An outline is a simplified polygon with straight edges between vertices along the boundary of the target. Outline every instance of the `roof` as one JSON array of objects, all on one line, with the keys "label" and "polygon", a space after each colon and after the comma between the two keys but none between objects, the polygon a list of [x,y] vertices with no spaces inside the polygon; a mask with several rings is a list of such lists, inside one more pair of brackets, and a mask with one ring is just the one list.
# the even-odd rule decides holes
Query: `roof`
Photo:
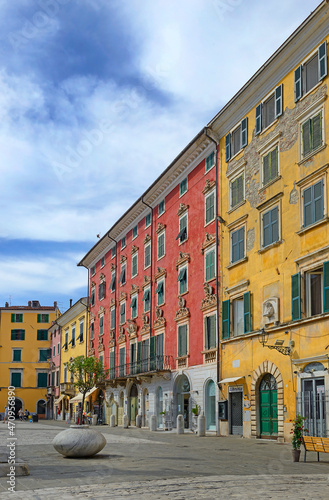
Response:
[{"label": "roof", "polygon": [[17,310],[22,311],[31,311],[35,312],[42,311],[54,311],[58,310],[58,307],[52,306],[40,306],[36,307],[28,306],[10,306],[6,307],[0,307],[0,311],[13,311]]}]

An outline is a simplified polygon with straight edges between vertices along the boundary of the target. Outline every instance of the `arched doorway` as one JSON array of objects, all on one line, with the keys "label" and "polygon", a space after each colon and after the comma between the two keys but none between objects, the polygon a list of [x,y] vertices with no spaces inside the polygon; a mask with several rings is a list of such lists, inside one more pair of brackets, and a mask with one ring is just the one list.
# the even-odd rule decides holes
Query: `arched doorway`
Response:
[{"label": "arched doorway", "polygon": [[136,425],[136,417],[138,414],[138,390],[136,384],[131,385],[129,401],[130,415],[130,425]]},{"label": "arched doorway", "polygon": [[176,382],[176,399],[177,415],[182,414],[184,417],[184,427],[189,429],[190,423],[190,382],[185,374],[177,377]]},{"label": "arched doorway", "polygon": [[22,400],[18,398],[15,398],[15,416],[16,420],[18,417],[18,413],[21,408],[23,408]]},{"label": "arched doorway", "polygon": [[46,407],[46,401],[42,399],[41,399],[37,401],[36,413],[37,413],[39,418],[41,419],[45,419]]},{"label": "arched doorway", "polygon": [[260,425],[260,433],[262,438],[266,438],[277,437],[278,433],[278,425],[277,384],[273,375],[267,373],[262,377],[259,387],[259,403]]},{"label": "arched doorway", "polygon": [[143,395],[143,401],[142,420],[142,426],[144,427],[148,427],[149,425],[149,394],[148,389],[145,389]]},{"label": "arched doorway", "polygon": [[160,385],[157,389],[156,396],[156,408],[157,420],[157,424],[158,428],[163,428],[163,413],[162,415],[163,409],[163,392],[161,387]]},{"label": "arched doorway", "polygon": [[124,395],[123,390],[120,394],[119,399],[118,416],[118,425],[121,426],[123,425],[124,404]]},{"label": "arched doorway", "polygon": [[206,395],[205,407],[206,409],[206,426],[208,430],[216,430],[216,387],[214,381],[210,380],[207,384],[205,393]]}]

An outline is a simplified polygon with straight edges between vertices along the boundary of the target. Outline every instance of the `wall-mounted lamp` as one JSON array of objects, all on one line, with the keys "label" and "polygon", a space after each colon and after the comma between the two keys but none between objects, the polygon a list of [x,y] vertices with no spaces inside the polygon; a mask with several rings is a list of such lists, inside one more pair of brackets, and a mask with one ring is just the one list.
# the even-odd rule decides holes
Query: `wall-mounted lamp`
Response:
[{"label": "wall-mounted lamp", "polygon": [[265,346],[271,349],[276,349],[276,350],[284,355],[290,355],[291,353],[292,347],[291,345],[283,347],[284,341],[285,340],[278,339],[276,340],[274,345],[267,345],[269,335],[268,332],[267,333],[263,327],[260,333],[259,340],[259,341],[263,346],[264,348]]}]

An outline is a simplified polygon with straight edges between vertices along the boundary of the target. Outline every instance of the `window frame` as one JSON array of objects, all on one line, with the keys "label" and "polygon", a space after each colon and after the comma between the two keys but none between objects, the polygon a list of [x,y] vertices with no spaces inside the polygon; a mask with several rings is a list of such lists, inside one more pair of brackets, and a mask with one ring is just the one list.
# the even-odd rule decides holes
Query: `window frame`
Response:
[{"label": "window frame", "polygon": [[[125,324],[126,320],[126,302],[125,300],[120,302],[120,315],[119,324],[121,325]],[[124,321],[121,320],[124,319]]]},{"label": "window frame", "polygon": [[[262,188],[270,184],[280,177],[280,152],[279,143],[278,141],[274,143],[270,142],[272,143],[265,149],[261,151],[261,155],[260,159],[261,163],[261,184]],[[264,160],[268,155],[271,160],[271,154],[276,148],[277,150],[277,156],[276,154],[277,162],[277,171],[276,176],[265,182],[264,167]]]},{"label": "window frame", "polygon": [[42,362],[43,363],[48,362],[49,358],[49,356],[46,356],[46,360],[41,359],[41,353],[43,353],[47,352],[48,355],[49,353],[49,348],[39,348],[38,351],[38,362]]},{"label": "window frame", "polygon": [[105,256],[103,256],[100,261],[100,268],[103,268],[105,265]]},{"label": "window frame", "polygon": [[[149,268],[151,265],[151,242],[152,241],[148,242],[144,245],[144,270]],[[149,262],[147,265],[146,258],[147,258],[146,251],[149,250],[149,256],[148,254]]]},{"label": "window frame", "polygon": [[[134,319],[138,317],[138,294],[136,293],[131,296],[131,302],[130,306],[131,310],[131,319]],[[133,306],[133,301],[135,301],[135,306]]]},{"label": "window frame", "polygon": [[[23,369],[10,369],[10,385],[15,387],[16,388],[22,388],[23,386]],[[20,375],[20,385],[14,384],[14,382],[12,376],[18,374]]]},{"label": "window frame", "polygon": [[[143,309],[144,313],[146,313],[150,311],[151,301],[151,289],[150,285],[146,287],[145,286],[143,293],[143,299],[142,299],[144,303]],[[148,300],[146,300],[146,294],[148,291]],[[146,309],[147,304],[148,304],[148,308]]]},{"label": "window frame", "polygon": [[[325,175],[321,175],[320,177],[314,178],[309,182],[301,186],[300,191],[300,196],[301,204],[300,202],[301,214],[301,228],[302,230],[310,228],[315,225],[326,219],[325,218],[327,213],[326,185],[326,179]],[[319,220],[314,220],[312,215],[312,220],[309,224],[305,225],[305,191],[312,188],[312,202],[311,210],[315,217],[315,206],[316,200],[313,193],[314,191],[314,187],[321,183],[322,187],[321,186],[322,194],[321,192],[322,203],[322,216]]]},{"label": "window frame", "polygon": [[[25,329],[11,329],[11,341],[24,341],[25,339]],[[12,337],[14,336],[15,338]]]},{"label": "window frame", "polygon": [[[266,95],[260,103],[256,106],[255,111],[255,136],[260,134],[264,131],[271,127],[276,121],[283,113],[283,83],[274,88],[271,92]],[[264,112],[264,105],[270,101],[274,96],[274,119],[269,124],[268,122],[265,127]]]},{"label": "window frame", "polygon": [[[325,40],[302,61],[299,66],[295,69],[294,74],[294,92],[295,102],[297,102],[305,96],[314,90],[322,81],[326,77],[328,72],[327,51],[327,41]],[[317,81],[314,85],[307,90],[306,84],[307,78],[307,66],[312,60],[317,55]],[[321,50],[324,53],[321,56]],[[323,65],[320,63],[323,62]]]},{"label": "window frame", "polygon": [[[161,306],[165,304],[165,278],[160,278],[156,283],[157,286],[156,287],[155,293],[157,298],[157,306]],[[158,287],[161,286],[162,284],[162,301],[160,302],[159,300],[160,294],[158,290]]]},{"label": "window frame", "polygon": [[[22,360],[22,348],[12,348],[12,362],[20,362],[21,364]],[[15,357],[15,353],[20,353],[19,356],[19,360],[14,359]]]},{"label": "window frame", "polygon": [[[240,205],[244,203],[245,199],[245,170],[243,167],[242,169],[238,169],[229,179],[229,209],[230,211],[235,209],[239,207]],[[233,184],[233,183],[239,181],[237,180],[242,177],[242,199],[237,201],[233,206],[232,194]]]},{"label": "window frame", "polygon": [[145,217],[145,229],[151,226],[152,218],[152,212],[149,212]]},{"label": "window frame", "polygon": [[[180,245],[184,243],[188,240],[188,211],[186,210],[183,214],[179,216],[179,232],[177,238],[176,236],[176,241],[178,238],[179,242],[179,246]],[[182,241],[181,236],[180,236],[183,230],[184,228],[186,231],[186,236]],[[181,227],[181,221],[183,221],[186,217],[186,225],[183,227]]]},{"label": "window frame", "polygon": [[127,265],[126,261],[121,264],[120,272],[119,283],[120,281],[120,286],[124,286],[126,284],[127,280]]},{"label": "window frame", "polygon": [[[178,285],[178,294],[179,296],[184,294],[188,292],[188,265],[186,264],[182,264],[178,269],[178,275],[177,279]],[[185,278],[184,282],[186,285],[185,290],[182,284],[183,279],[180,279],[181,274],[181,270],[183,272],[185,269]]]},{"label": "window frame", "polygon": [[[300,145],[299,149],[300,155],[300,161],[303,161],[308,158],[311,157],[321,150],[325,144],[325,136],[324,113],[324,107],[323,105],[315,109],[309,111],[311,112],[303,115],[299,122],[299,141]],[[321,127],[320,126],[321,134],[321,144],[315,148],[311,148],[310,151],[304,154],[304,145],[303,126],[308,122],[309,122],[319,115],[320,113]],[[311,139],[313,141],[313,135]]]},{"label": "window frame", "polygon": [[114,330],[116,326],[116,309],[115,305],[110,308],[110,330]]},{"label": "window frame", "polygon": [[[204,350],[208,351],[217,348],[217,315],[215,311],[213,311],[204,316]],[[214,318],[214,344],[212,347],[210,340],[211,342],[211,332],[208,331],[208,319],[210,318]]]},{"label": "window frame", "polygon": [[[216,278],[216,250],[215,246],[211,246],[204,251],[204,281],[207,282],[211,281]],[[207,256],[209,256],[209,254],[213,254],[214,255],[213,270],[213,276],[207,278]]]},{"label": "window frame", "polygon": [[[183,323],[185,324],[181,324],[177,325],[177,357],[179,358],[188,356],[189,350],[189,327],[188,323]],[[185,352],[181,352],[181,344],[184,343],[180,341],[180,338],[181,332],[183,328],[185,329],[185,333],[184,334],[186,338],[185,337],[186,350]]]},{"label": "window frame", "polygon": [[165,211],[165,199],[163,199],[158,205],[158,217],[160,217]]},{"label": "window frame", "polygon": [[[280,242],[281,240],[281,204],[278,200],[276,202],[266,206],[260,213],[260,247],[263,251],[264,250]],[[277,239],[265,245],[264,236],[264,216],[269,213],[273,211],[273,210],[277,209],[278,213],[277,222]],[[271,228],[273,226],[273,222],[272,224]]]},{"label": "window frame", "polygon": [[[38,329],[37,332],[37,341],[48,341],[49,336],[48,334],[48,330],[46,329]],[[46,338],[42,338],[45,336],[46,336]],[[46,335],[45,333],[46,331]]]},{"label": "window frame", "polygon": [[122,237],[121,240],[121,250],[125,248],[127,245],[127,240],[126,235]]},{"label": "window frame", "polygon": [[[244,223],[237,226],[236,226],[230,230],[230,264],[236,264],[242,261],[246,258],[246,223]],[[243,257],[238,258],[238,259],[233,261],[233,235],[243,229],[244,233],[243,242]],[[239,239],[237,243],[241,241]]]},{"label": "window frame", "polygon": [[11,313],[11,323],[23,323],[24,321],[24,313]]},{"label": "window frame", "polygon": [[[138,274],[138,251],[132,255],[132,278],[136,277]],[[136,271],[134,274],[134,270]]]},{"label": "window frame", "polygon": [[[215,150],[213,150],[205,159],[205,173],[208,173],[215,165]],[[208,164],[211,164],[209,167]],[[212,161],[212,162],[210,161],[211,159]],[[209,163],[208,161],[209,159]]]},{"label": "window frame", "polygon": [[183,196],[188,190],[188,178],[187,176],[180,182],[179,187],[179,198]]},{"label": "window frame", "polygon": [[[216,206],[216,189],[214,188],[205,195],[204,207],[205,213],[205,226],[206,226],[215,220],[215,215],[216,209],[215,204]],[[213,203],[212,207],[213,213],[213,217],[208,220],[207,219],[207,200],[211,197],[213,197]]]},{"label": "window frame", "polygon": [[[248,119],[249,118],[245,117],[231,129],[225,137],[225,159],[226,163],[227,163],[237,156],[248,144]],[[239,133],[239,144],[240,148],[237,150],[233,150],[234,142],[234,137],[236,133]]]},{"label": "window frame", "polygon": [[136,237],[137,239],[138,233],[138,224],[136,224],[132,229],[132,239],[133,241]]},{"label": "window frame", "polygon": [[[165,230],[161,231],[157,236],[157,260],[159,260],[165,256]],[[163,238],[163,244],[160,248],[159,242],[160,238]],[[159,249],[162,248],[163,246],[163,254],[161,255],[159,255]]]},{"label": "window frame", "polygon": [[99,318],[99,335],[104,335],[105,328],[104,327],[104,314],[101,314]]}]

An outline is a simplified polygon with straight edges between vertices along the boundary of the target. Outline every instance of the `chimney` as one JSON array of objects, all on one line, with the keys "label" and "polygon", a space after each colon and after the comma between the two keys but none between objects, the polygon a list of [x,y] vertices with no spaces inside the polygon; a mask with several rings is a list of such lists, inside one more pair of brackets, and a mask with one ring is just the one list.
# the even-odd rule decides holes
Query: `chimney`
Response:
[{"label": "chimney", "polygon": [[32,302],[30,301],[28,301],[28,307],[31,307],[32,306]]},{"label": "chimney", "polygon": [[70,309],[72,306],[72,299],[70,299]]},{"label": "chimney", "polygon": [[5,304],[6,309],[7,308],[9,307],[9,303],[7,301]]},{"label": "chimney", "polygon": [[56,310],[57,306],[57,301],[54,301],[54,307]]}]

